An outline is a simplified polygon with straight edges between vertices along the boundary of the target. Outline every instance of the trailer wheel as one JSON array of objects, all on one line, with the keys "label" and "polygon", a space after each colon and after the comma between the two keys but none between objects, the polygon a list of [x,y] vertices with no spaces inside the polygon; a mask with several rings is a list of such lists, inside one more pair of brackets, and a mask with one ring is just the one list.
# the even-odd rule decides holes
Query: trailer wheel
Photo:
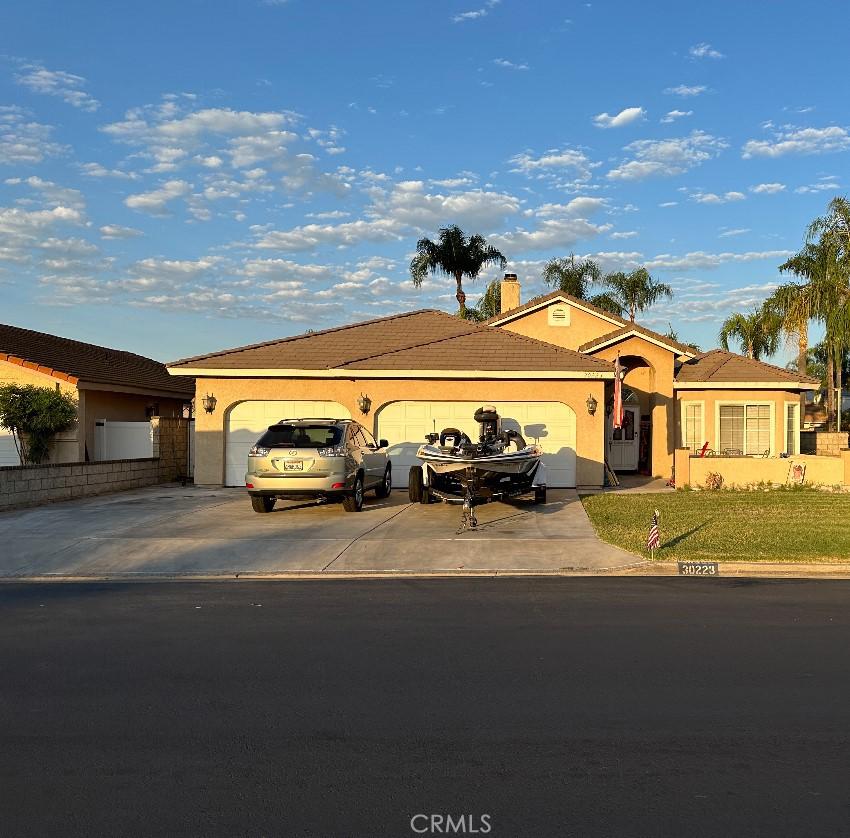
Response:
[{"label": "trailer wheel", "polygon": [[430,493],[428,489],[424,484],[423,476],[421,467],[417,466],[410,467],[408,486],[409,499],[411,503],[429,504],[430,500]]}]

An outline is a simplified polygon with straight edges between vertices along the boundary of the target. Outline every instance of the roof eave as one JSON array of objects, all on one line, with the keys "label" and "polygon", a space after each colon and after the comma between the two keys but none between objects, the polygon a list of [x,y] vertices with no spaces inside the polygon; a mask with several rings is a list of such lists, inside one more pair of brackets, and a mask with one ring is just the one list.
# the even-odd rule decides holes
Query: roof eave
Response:
[{"label": "roof eave", "polygon": [[324,369],[242,368],[200,368],[169,368],[170,373],[202,378],[307,378],[330,379],[422,379],[481,379],[502,380],[506,379],[549,380],[597,380],[614,379],[613,370],[528,370],[426,369],[379,369],[344,367]]}]

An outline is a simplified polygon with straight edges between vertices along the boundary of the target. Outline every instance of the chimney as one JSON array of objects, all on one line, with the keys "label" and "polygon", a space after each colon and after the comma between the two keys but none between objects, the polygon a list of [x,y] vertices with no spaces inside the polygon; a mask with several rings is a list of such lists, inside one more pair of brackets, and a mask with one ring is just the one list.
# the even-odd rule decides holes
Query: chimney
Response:
[{"label": "chimney", "polygon": [[517,279],[517,275],[512,273],[505,273],[504,277],[500,284],[500,314],[520,306],[520,294],[521,286]]}]

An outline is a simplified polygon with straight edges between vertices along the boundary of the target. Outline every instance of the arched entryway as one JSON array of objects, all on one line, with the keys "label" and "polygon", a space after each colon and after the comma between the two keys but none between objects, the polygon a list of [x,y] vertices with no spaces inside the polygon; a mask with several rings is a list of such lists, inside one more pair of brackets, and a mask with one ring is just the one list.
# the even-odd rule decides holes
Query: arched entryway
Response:
[{"label": "arched entryway", "polygon": [[624,414],[623,428],[613,429],[612,416],[613,398],[609,400],[609,409],[607,413],[607,456],[609,464],[614,471],[652,473],[652,447],[651,443],[652,425],[651,419],[654,402],[655,372],[654,366],[641,355],[621,355],[620,362],[623,372],[622,384],[623,388]]}]

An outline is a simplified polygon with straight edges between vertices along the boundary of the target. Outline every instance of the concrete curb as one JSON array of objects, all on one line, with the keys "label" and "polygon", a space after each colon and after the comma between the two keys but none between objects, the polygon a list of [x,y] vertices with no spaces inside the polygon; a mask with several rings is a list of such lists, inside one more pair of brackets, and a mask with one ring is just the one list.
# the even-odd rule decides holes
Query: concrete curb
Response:
[{"label": "concrete curb", "polygon": [[[214,581],[282,581],[313,580],[476,578],[662,577],[679,576],[676,562],[641,562],[615,568],[599,569],[565,568],[555,571],[511,570],[497,571],[473,570],[405,571],[360,571],[318,572],[312,571],[215,573],[136,573],[73,575],[28,575],[0,577],[0,584],[35,583],[145,582]],[[719,565],[719,578],[828,579],[850,579],[850,563],[823,563],[810,565],[771,563],[736,563]]]}]

